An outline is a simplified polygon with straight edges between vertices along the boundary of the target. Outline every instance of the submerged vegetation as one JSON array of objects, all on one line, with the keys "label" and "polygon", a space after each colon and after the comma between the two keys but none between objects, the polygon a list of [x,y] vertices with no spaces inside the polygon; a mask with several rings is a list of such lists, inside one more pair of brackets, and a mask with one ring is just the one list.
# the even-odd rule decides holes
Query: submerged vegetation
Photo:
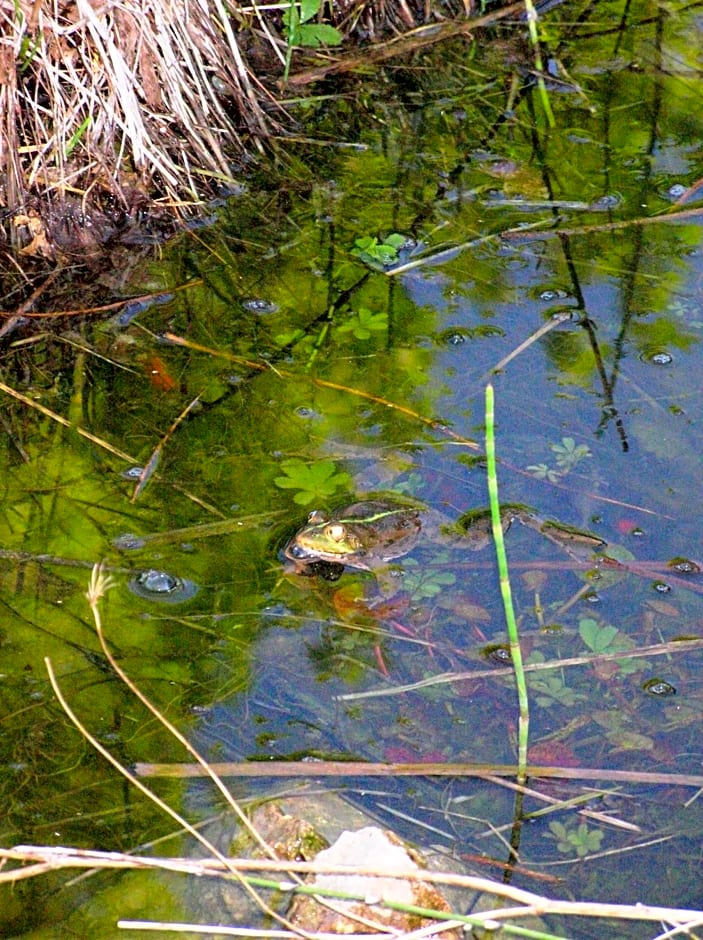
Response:
[{"label": "submerged vegetation", "polygon": [[[54,269],[24,257],[21,290],[6,293],[1,369],[3,511],[0,517],[0,771],[1,821],[0,934],[113,936],[116,919],[211,920],[207,883],[228,889],[235,879],[231,797],[258,798],[302,775],[318,800],[326,782],[405,837],[506,881],[495,893],[550,916],[541,935],[652,937],[669,929],[633,920],[652,918],[694,933],[699,922],[703,593],[698,502],[701,239],[697,201],[703,173],[692,36],[701,26],[694,7],[578,0],[550,27],[551,125],[539,95],[524,23],[501,31],[494,44],[456,40],[353,81],[333,70],[354,62],[351,39],[308,62],[299,45],[319,23],[311,3],[294,23],[283,6],[269,13],[281,55],[260,76],[279,75],[290,57],[286,110],[306,124],[279,149],[277,171],[252,170],[249,189],[212,206],[212,225],[192,225],[107,281],[102,269],[78,295],[61,251]],[[518,629],[507,636],[495,562],[478,527],[475,553],[448,539],[403,537],[400,519],[378,509],[362,519],[350,509],[387,491],[448,521],[459,520],[462,537],[487,503],[483,393],[489,381],[497,390],[497,468],[504,505],[535,507],[543,522],[509,529],[501,578]],[[326,578],[319,541],[301,558],[302,531],[335,540],[352,520],[364,542],[343,541],[348,566]],[[511,653],[520,649],[526,694],[519,722]],[[42,291],[54,276],[68,298],[59,317]],[[332,69],[310,97],[293,99],[303,80]],[[180,818],[156,807],[124,770],[150,787]],[[395,45],[361,14],[356,24],[384,47]],[[87,125],[66,147],[66,169],[87,141]],[[530,778],[521,808],[512,789],[518,766]],[[221,824],[210,848],[187,830]],[[103,867],[100,877],[74,879],[69,866]],[[273,889],[289,893],[293,879],[270,872]],[[252,923],[229,908],[221,923]],[[311,564],[295,574],[282,558]],[[87,599],[86,575],[100,558]],[[453,908],[464,917],[466,893]]]}]

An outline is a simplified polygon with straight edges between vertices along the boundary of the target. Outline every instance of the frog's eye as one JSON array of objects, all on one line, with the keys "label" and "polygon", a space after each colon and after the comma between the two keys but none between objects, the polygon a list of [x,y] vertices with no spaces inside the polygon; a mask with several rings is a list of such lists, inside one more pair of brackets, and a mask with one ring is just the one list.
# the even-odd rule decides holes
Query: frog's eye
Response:
[{"label": "frog's eye", "polygon": [[344,540],[346,533],[346,529],[344,525],[338,523],[336,524],[332,524],[326,527],[325,532],[326,537],[335,542],[340,542]]}]

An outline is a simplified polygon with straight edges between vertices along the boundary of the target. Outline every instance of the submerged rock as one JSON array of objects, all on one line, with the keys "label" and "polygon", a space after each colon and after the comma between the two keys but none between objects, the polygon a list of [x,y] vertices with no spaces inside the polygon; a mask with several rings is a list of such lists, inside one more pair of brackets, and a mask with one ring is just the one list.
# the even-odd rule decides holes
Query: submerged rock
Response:
[{"label": "submerged rock", "polygon": [[[356,895],[360,900],[342,900],[334,897],[332,906],[323,905],[315,897],[300,894],[293,900],[287,916],[296,927],[308,931],[347,934],[376,929],[380,932],[385,930],[412,931],[432,923],[429,919],[385,906],[381,902],[391,902],[449,913],[451,909],[443,895],[432,884],[412,879],[371,875],[338,873],[315,875],[310,883],[322,890]],[[343,832],[332,846],[319,852],[316,857],[316,863],[333,868],[345,866],[412,874],[421,870],[421,856],[408,847],[392,833],[372,825],[358,830]],[[459,937],[460,930],[442,932],[444,937]],[[369,927],[369,920],[378,927]]]}]

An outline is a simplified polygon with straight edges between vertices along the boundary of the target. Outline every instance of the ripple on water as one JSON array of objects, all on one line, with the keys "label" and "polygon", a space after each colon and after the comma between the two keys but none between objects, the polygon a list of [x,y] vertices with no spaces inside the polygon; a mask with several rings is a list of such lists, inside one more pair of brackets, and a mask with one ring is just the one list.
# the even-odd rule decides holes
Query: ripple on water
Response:
[{"label": "ripple on water", "polygon": [[673,356],[665,351],[661,350],[656,352],[643,353],[640,357],[642,361],[657,365],[670,365],[673,361]]},{"label": "ripple on water", "polygon": [[123,479],[130,481],[138,481],[141,477],[142,472],[143,474],[143,468],[139,466],[133,466],[121,472],[120,475]]}]

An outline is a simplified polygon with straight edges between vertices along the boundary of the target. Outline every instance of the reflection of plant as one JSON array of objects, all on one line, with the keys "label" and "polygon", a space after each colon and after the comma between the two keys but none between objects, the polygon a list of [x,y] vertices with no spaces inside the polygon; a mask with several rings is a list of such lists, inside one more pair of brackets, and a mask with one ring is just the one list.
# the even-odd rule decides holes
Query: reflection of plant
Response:
[{"label": "reflection of plant", "polygon": [[[593,653],[598,654],[618,652],[631,649],[633,644],[629,638],[616,628],[610,625],[602,624],[591,618],[582,618],[579,623],[579,633],[583,642]],[[614,661],[612,665],[622,675],[629,675],[642,670],[647,664],[643,661],[628,658]]]},{"label": "reflection of plant", "polygon": [[703,327],[703,321],[696,319],[696,313],[699,312],[696,306],[679,300],[675,300],[667,305],[667,311],[671,313],[679,319],[685,320],[686,326],[699,329]]},{"label": "reflection of plant", "polygon": [[348,485],[350,481],[349,475],[345,472],[337,472],[335,463],[327,459],[313,464],[309,464],[298,458],[282,461],[281,467],[285,475],[274,478],[275,485],[283,489],[296,489],[300,491],[294,496],[294,501],[301,505],[306,505],[317,499],[331,496],[340,488]]},{"label": "reflection of plant", "polygon": [[[567,686],[562,675],[551,672],[548,676],[537,678],[531,677],[529,683],[530,690],[535,694],[535,702],[542,707],[550,707],[555,704],[559,704],[569,707],[584,699],[584,695],[576,692]],[[539,652],[533,652],[529,658],[528,663],[544,662],[544,657]]]},{"label": "reflection of plant", "polygon": [[388,327],[388,315],[386,311],[375,313],[362,306],[358,311],[352,315],[349,319],[338,327],[337,333],[353,333],[354,337],[361,340],[370,338],[373,332],[386,331]]},{"label": "reflection of plant", "polygon": [[573,438],[567,437],[562,439],[561,444],[551,444],[550,448],[556,456],[556,462],[562,473],[565,474],[571,470],[582,460],[592,455],[588,446],[583,444],[576,445]]},{"label": "reflection of plant", "polygon": [[603,625],[591,618],[583,618],[579,623],[579,633],[586,646],[593,652],[599,654],[614,651],[623,647],[613,644],[619,632],[617,628],[609,625]]},{"label": "reflection of plant", "polygon": [[374,268],[385,268],[397,263],[399,259],[399,251],[406,241],[405,236],[397,233],[393,233],[380,242],[375,237],[367,236],[357,239],[351,253],[364,263]]},{"label": "reflection of plant", "polygon": [[575,855],[581,858],[599,850],[605,833],[599,829],[589,829],[585,823],[567,828],[563,823],[555,821],[549,824],[551,835],[557,842],[557,848],[562,854]]},{"label": "reflection of plant", "polygon": [[592,455],[588,446],[584,444],[577,445],[572,437],[564,437],[559,444],[551,444],[550,448],[555,455],[557,468],[553,468],[544,463],[528,466],[527,470],[538,479],[545,479],[551,482],[555,482],[575,468],[578,463]]},{"label": "reflection of plant", "polygon": [[284,29],[287,42],[284,82],[288,78],[293,47],[317,47],[322,45],[335,46],[340,45],[342,41],[342,34],[331,25],[325,24],[308,22],[318,13],[321,7],[321,0],[300,0],[299,6],[292,0],[288,9],[283,16]]},{"label": "reflection of plant", "polygon": [[[403,588],[409,592],[414,599],[429,598],[437,597],[445,588],[455,584],[456,578],[453,573],[434,566],[420,566],[416,560],[410,559],[404,562]],[[443,559],[437,557],[434,564],[441,564]]]}]

